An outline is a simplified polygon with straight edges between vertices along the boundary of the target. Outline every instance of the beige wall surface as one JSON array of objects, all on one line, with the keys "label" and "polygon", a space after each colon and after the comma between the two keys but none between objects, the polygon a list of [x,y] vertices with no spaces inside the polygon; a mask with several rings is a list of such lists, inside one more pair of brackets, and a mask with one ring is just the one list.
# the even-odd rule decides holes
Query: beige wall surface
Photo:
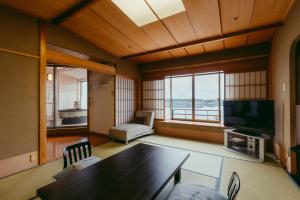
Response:
[{"label": "beige wall surface", "polygon": [[7,7],[0,5],[0,25],[1,29],[0,34],[0,48],[8,49],[10,50],[19,51],[35,55],[39,55],[39,37],[38,20],[34,18],[29,17]]},{"label": "beige wall surface", "polygon": [[138,78],[141,76],[138,70],[137,65],[129,62],[124,61],[117,57],[86,41],[75,34],[67,30],[60,27],[51,25],[52,24],[47,24],[47,43],[59,46],[88,55],[106,61],[114,63],[117,65],[117,73],[123,75]]},{"label": "beige wall surface", "polygon": [[[39,59],[5,52],[0,50],[0,86],[1,92],[0,104],[2,105],[0,119],[0,160],[38,150],[39,100]],[[18,51],[36,56],[39,56],[39,26],[38,19],[23,14],[17,11],[4,6],[0,5],[0,24],[1,28],[0,35],[0,49],[6,49],[10,51]],[[61,27],[57,27],[47,24],[47,31],[48,43],[57,45],[108,61],[116,63],[118,67],[117,69],[119,73],[128,76],[139,77],[139,73],[135,64],[126,62],[102,50]]]},{"label": "beige wall surface", "polygon": [[[39,105],[39,59],[0,51],[0,88],[1,94],[0,103],[1,107],[0,122],[0,160],[38,150],[38,125],[39,115],[38,111]],[[15,51],[20,51],[38,56],[39,52],[38,20],[21,14],[4,6],[0,6],[0,24],[1,28],[0,35],[0,48]]]},{"label": "beige wall surface", "polygon": [[290,134],[293,133],[290,125],[293,120],[291,116],[291,109],[296,109],[292,107],[291,100],[293,101],[293,98],[291,98],[290,88],[294,86],[290,84],[291,77],[294,76],[294,72],[290,70],[290,66],[291,62],[290,57],[291,47],[296,38],[299,37],[300,31],[300,1],[296,1],[288,16],[284,24],[276,33],[272,41],[272,44],[270,60],[270,67],[272,84],[271,91],[272,97],[275,101],[275,126],[276,133],[275,140],[282,146],[287,150],[291,145],[294,145],[290,142],[295,140],[295,136]]},{"label": "beige wall surface", "polygon": [[114,76],[102,74],[97,72],[92,72],[92,70],[89,74],[89,89],[90,107],[89,124],[89,128],[91,132],[99,133],[104,134],[108,134],[108,130],[114,125]]},{"label": "beige wall surface", "polygon": [[22,56],[0,52],[0,88],[1,94],[0,103],[1,107],[0,124],[0,160],[10,157],[38,150],[38,120],[39,122],[38,113],[39,101],[38,97],[39,79],[39,73],[38,69],[39,65],[39,60],[34,58],[22,57]]}]

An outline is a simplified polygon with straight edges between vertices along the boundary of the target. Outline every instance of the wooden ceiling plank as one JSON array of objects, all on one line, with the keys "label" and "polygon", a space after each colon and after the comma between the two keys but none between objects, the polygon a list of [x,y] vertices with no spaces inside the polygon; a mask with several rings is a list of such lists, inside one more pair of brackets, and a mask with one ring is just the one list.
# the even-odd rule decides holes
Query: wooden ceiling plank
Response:
[{"label": "wooden ceiling plank", "polygon": [[158,61],[159,59],[156,54],[150,54],[146,55],[140,56],[129,60],[134,62],[143,63],[153,61]]},{"label": "wooden ceiling plank", "polygon": [[270,41],[272,38],[276,30],[277,29],[272,29],[268,30],[265,30],[254,33],[249,34],[248,39],[248,45]]},{"label": "wooden ceiling plank", "polygon": [[172,56],[176,58],[179,57],[183,57],[188,55],[185,50],[184,48],[179,48],[181,49],[177,49],[171,50],[169,51]]},{"label": "wooden ceiling plank", "polygon": [[[62,26],[67,29],[73,32],[83,38],[84,38],[97,46],[101,48],[106,50],[115,55],[120,56],[127,53],[126,52],[125,49],[121,48],[112,47],[118,45],[116,44],[112,41],[106,38],[101,37],[101,35],[97,34],[96,31],[92,31],[93,29],[93,27],[86,24],[78,19],[77,21],[77,18],[73,18],[75,19],[69,20],[63,23]],[[84,25],[85,27],[86,31],[82,31],[82,26]]]},{"label": "wooden ceiling plank", "polygon": [[67,9],[75,4],[78,1],[74,0],[38,0],[40,1],[34,0],[1,0],[0,3],[9,6],[26,13],[32,16],[38,17],[47,20],[49,20],[55,17],[66,10]]},{"label": "wooden ceiling plank", "polygon": [[223,30],[223,34],[235,32],[247,29],[249,29],[251,21],[251,17],[253,12],[253,9],[255,0],[220,0],[220,9],[222,26]]},{"label": "wooden ceiling plank", "polygon": [[172,58],[172,55],[168,52],[159,52],[154,54],[156,54],[156,56],[160,59],[158,60],[163,60]]},{"label": "wooden ceiling plank", "polygon": [[189,42],[183,44],[170,46],[161,48],[156,50],[140,53],[128,56],[121,57],[124,59],[128,59],[130,58],[157,52],[169,51],[174,49],[178,49],[187,47],[197,45],[204,43],[212,42],[213,41],[227,39],[233,37],[235,37],[241,35],[248,35],[248,34],[264,30],[272,29],[277,28],[283,25],[282,23],[277,23],[269,25],[254,28],[240,31],[232,33],[225,34],[222,36],[216,36],[212,37]]},{"label": "wooden ceiling plank", "polygon": [[250,27],[252,28],[265,25],[279,22],[283,22],[289,10],[294,2],[294,0],[256,0],[255,3],[253,14]]},{"label": "wooden ceiling plank", "polygon": [[117,29],[133,41],[144,50],[150,50],[155,49],[160,47],[142,30],[115,5],[111,0],[102,0],[90,7],[95,11],[95,12],[101,16],[107,21],[111,24]]},{"label": "wooden ceiling plank", "polygon": [[198,44],[200,45],[197,45],[186,47],[185,48],[189,55],[194,55],[204,53],[204,49],[202,44]]},{"label": "wooden ceiling plank", "polygon": [[221,32],[220,21],[219,15],[218,0],[183,0],[183,3],[186,9],[188,16],[195,31],[198,39],[202,39],[215,36],[218,36],[222,34]]},{"label": "wooden ceiling plank", "polygon": [[247,35],[240,35],[242,36],[238,36],[230,38],[224,40],[225,45],[225,49],[233,48],[247,45]]},{"label": "wooden ceiling plank", "polygon": [[[80,27],[81,25],[81,29],[80,32],[86,32],[84,33],[78,33],[87,36],[84,38],[88,39],[92,39],[89,37],[99,37],[101,40],[109,42],[105,45],[108,46],[109,44],[113,48],[117,48],[121,52],[127,52],[125,53],[120,53],[123,54],[131,54],[135,53],[142,52],[143,50],[116,29],[110,24],[107,22],[100,16],[92,10],[89,8],[75,15],[71,18],[65,21],[63,24],[68,24],[70,21]],[[69,29],[72,29],[72,27],[68,26]],[[75,32],[77,31],[76,29]],[[98,36],[93,36],[96,35]]]},{"label": "wooden ceiling plank", "polygon": [[141,28],[160,48],[175,45],[177,45],[176,41],[175,41],[164,26],[161,21],[155,21],[157,22],[150,23],[139,28]]},{"label": "wooden ceiling plank", "polygon": [[197,39],[197,37],[192,27],[186,12],[182,12],[177,14],[166,18],[162,20],[178,43],[182,43],[195,40]]},{"label": "wooden ceiling plank", "polygon": [[205,51],[206,52],[210,52],[222,50],[224,49],[224,44],[223,40],[218,40],[214,41],[203,44]]},{"label": "wooden ceiling plank", "polygon": [[61,13],[57,16],[51,21],[53,25],[58,25],[62,23],[69,18],[78,13],[89,7],[93,4],[99,1],[100,0],[81,0],[79,1],[78,1],[72,6],[68,8],[68,9]]}]

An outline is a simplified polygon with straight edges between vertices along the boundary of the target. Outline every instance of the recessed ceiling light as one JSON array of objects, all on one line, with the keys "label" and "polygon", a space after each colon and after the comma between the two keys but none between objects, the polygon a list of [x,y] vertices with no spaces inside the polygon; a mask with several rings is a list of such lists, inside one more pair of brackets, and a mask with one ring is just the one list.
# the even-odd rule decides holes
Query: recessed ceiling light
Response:
[{"label": "recessed ceiling light", "polygon": [[[159,20],[157,16],[161,19],[174,15],[181,12],[185,11],[185,8],[182,2],[182,0],[112,0],[114,4],[118,6],[137,26],[142,26]],[[154,10],[155,14],[153,12]]]},{"label": "recessed ceiling light", "polygon": [[158,20],[158,19],[149,7],[145,2],[144,0],[112,0],[114,4],[118,6],[137,26],[142,26]]},{"label": "recessed ceiling light", "polygon": [[182,0],[146,0],[151,7],[161,20],[162,19],[174,15],[181,12],[185,11],[185,8],[182,2]]}]

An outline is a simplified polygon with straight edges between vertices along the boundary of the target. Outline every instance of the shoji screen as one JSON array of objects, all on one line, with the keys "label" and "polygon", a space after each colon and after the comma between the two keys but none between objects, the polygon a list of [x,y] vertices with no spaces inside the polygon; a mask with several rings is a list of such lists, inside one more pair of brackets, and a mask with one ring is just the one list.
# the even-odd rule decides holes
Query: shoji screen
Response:
[{"label": "shoji screen", "polygon": [[164,80],[152,80],[150,81],[143,81],[143,110],[150,110],[155,112],[155,118],[158,119],[164,119],[165,95],[165,91]]},{"label": "shoji screen", "polygon": [[136,107],[135,106],[135,80],[119,76],[116,76],[115,93],[115,120],[115,124],[118,125],[126,123],[132,120],[134,117]]},{"label": "shoji screen", "polygon": [[267,91],[267,72],[265,71],[257,71],[253,72],[249,72],[233,73],[225,74],[225,99],[264,99],[268,98]]}]

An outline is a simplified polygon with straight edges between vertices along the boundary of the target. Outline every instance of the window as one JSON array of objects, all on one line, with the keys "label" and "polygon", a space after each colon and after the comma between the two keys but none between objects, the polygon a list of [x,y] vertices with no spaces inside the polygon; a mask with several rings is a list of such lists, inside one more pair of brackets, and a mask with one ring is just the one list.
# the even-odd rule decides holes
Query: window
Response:
[{"label": "window", "polygon": [[60,66],[47,67],[47,69],[46,98],[47,108],[47,127],[50,128],[72,126],[87,126],[87,113],[88,106],[87,101],[88,97],[87,76],[87,70],[83,69],[76,68],[60,67]]},{"label": "window", "polygon": [[195,120],[206,121],[214,121],[218,122],[220,119],[220,73],[215,73],[217,74],[211,74],[195,75]]},{"label": "window", "polygon": [[80,107],[83,109],[87,109],[88,104],[87,101],[88,97],[87,96],[88,92],[86,91],[88,90],[87,85],[88,87],[87,81],[81,81],[80,84]]},{"label": "window", "polygon": [[181,120],[197,121],[214,122],[219,122],[222,120],[221,117],[222,110],[221,108],[223,96],[222,88],[223,86],[223,73],[217,72],[218,73],[195,74],[183,76],[177,76],[169,77],[165,79],[166,91],[166,119]]},{"label": "window", "polygon": [[165,113],[165,84],[164,80],[155,80],[151,81],[143,81],[143,110],[155,111],[155,119],[164,119]]},{"label": "window", "polygon": [[171,118],[173,119],[177,119],[192,120],[193,118],[193,89],[193,77],[191,76],[186,76],[182,77],[175,77],[171,78],[171,109]]},{"label": "window", "polygon": [[118,125],[126,123],[130,121],[134,118],[135,110],[136,110],[135,97],[135,80],[120,76],[116,76],[115,94],[116,107],[115,110],[116,113],[115,118],[115,125]]}]

